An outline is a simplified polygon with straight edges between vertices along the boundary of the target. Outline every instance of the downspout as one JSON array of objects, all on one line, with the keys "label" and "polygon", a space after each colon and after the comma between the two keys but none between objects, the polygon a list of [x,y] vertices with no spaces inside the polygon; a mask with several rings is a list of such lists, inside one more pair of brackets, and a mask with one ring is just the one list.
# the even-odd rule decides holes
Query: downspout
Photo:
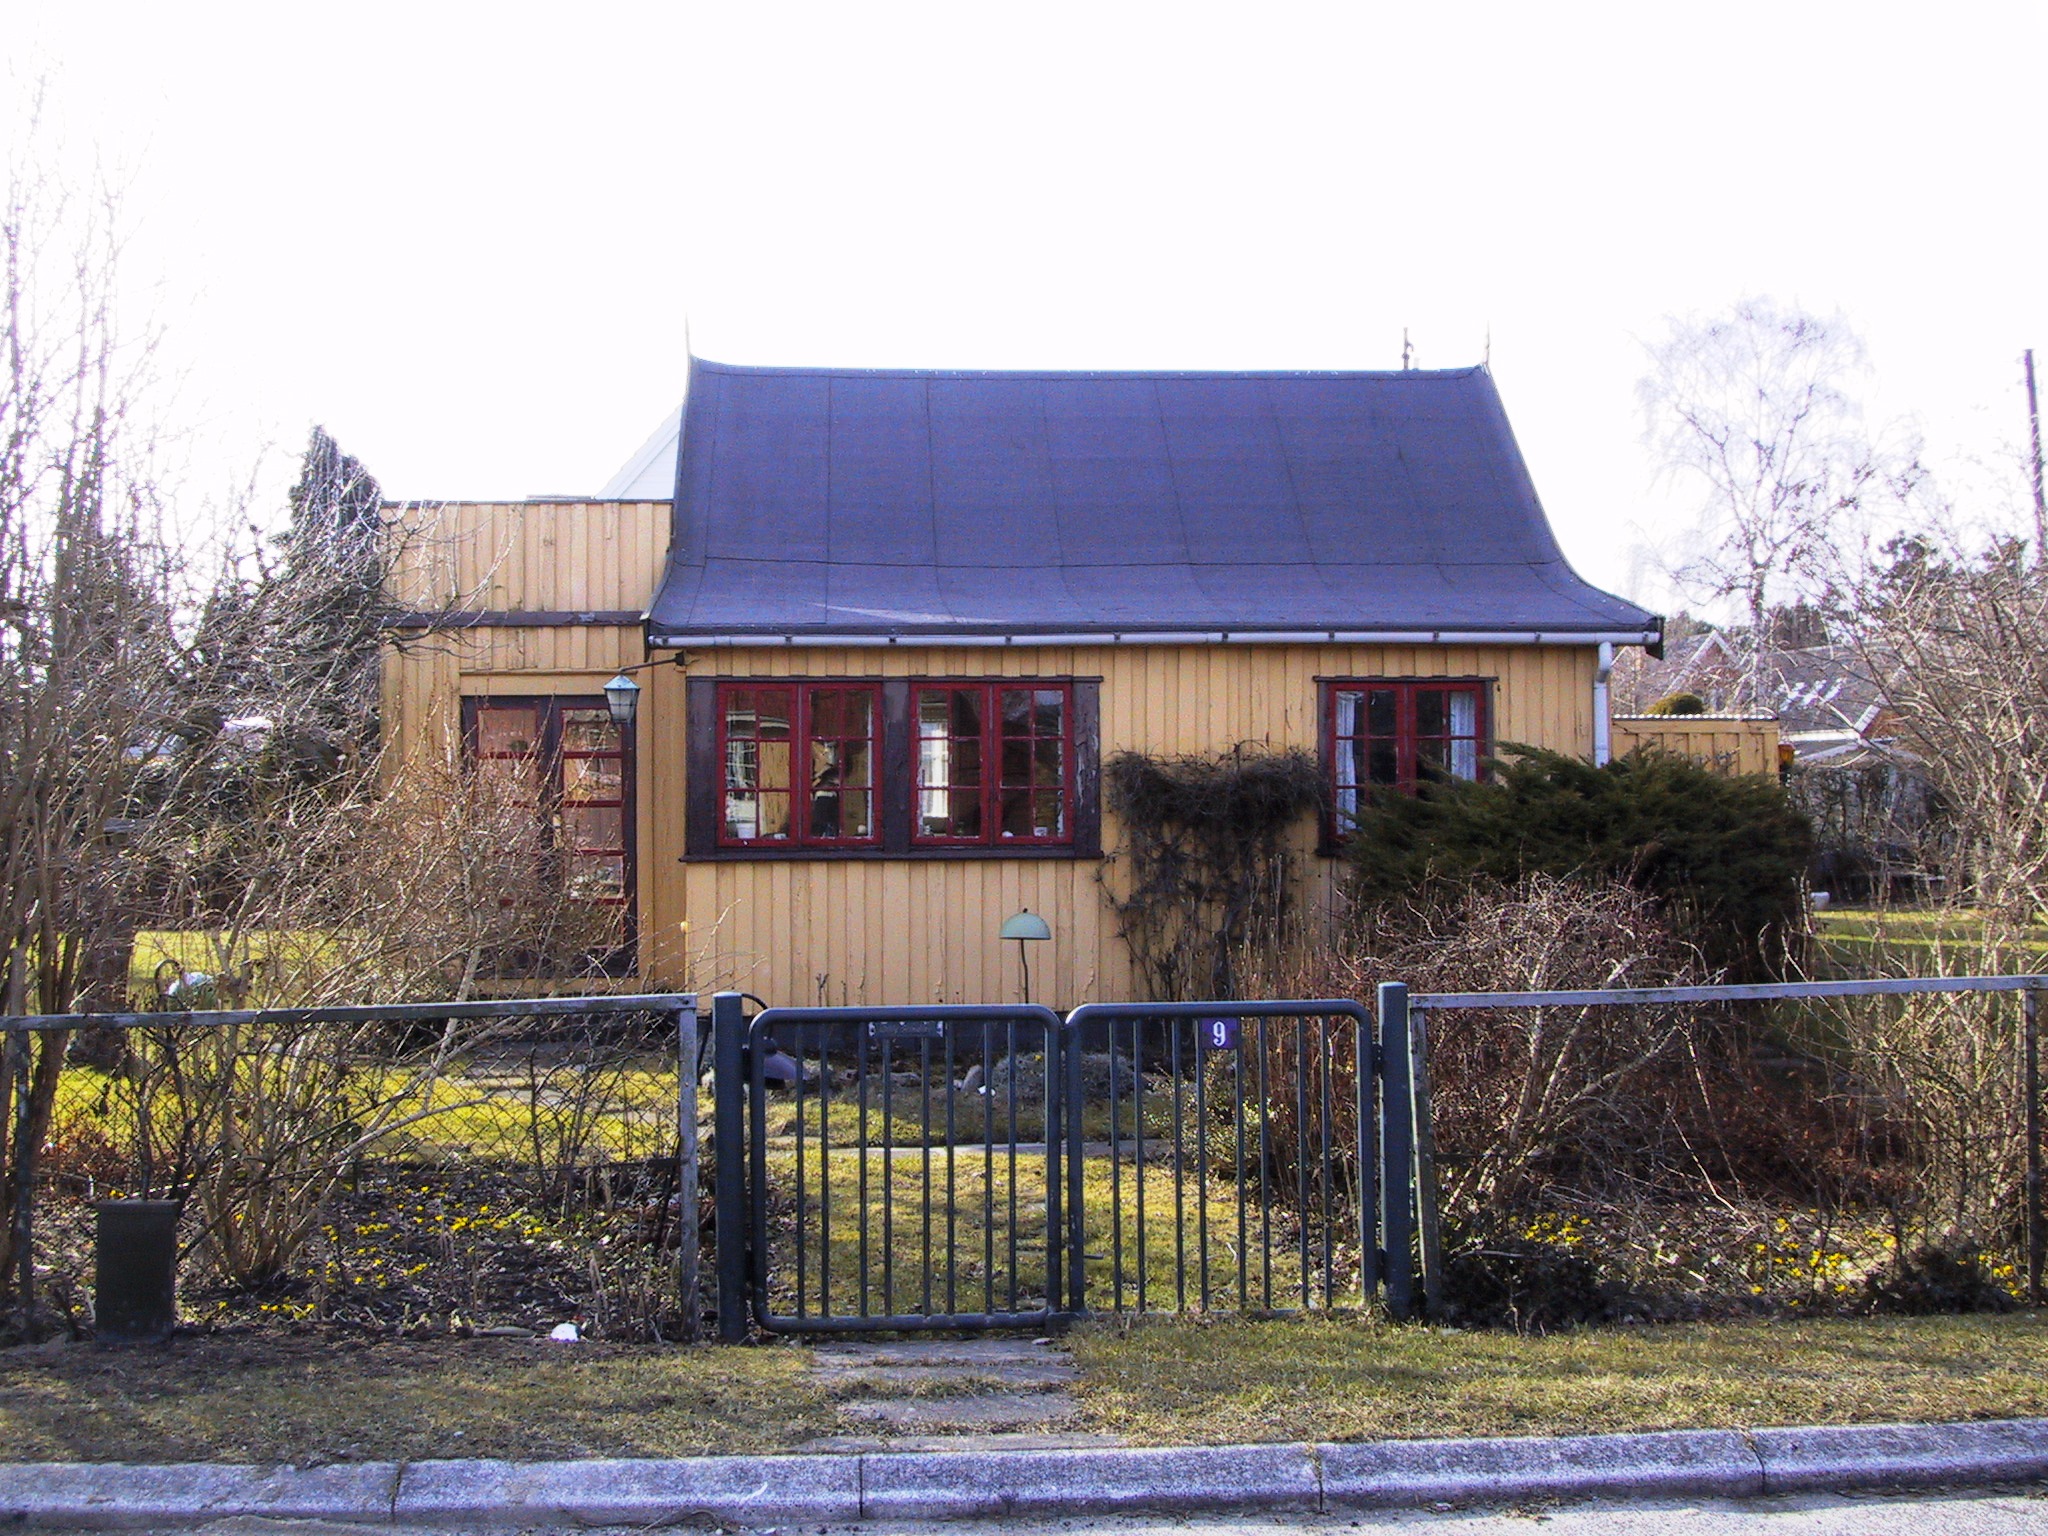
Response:
[{"label": "downspout", "polygon": [[1609,684],[1614,662],[1614,645],[1603,640],[1599,645],[1592,691],[1593,723],[1593,760],[1596,766],[1605,766],[1611,760],[1611,729]]}]

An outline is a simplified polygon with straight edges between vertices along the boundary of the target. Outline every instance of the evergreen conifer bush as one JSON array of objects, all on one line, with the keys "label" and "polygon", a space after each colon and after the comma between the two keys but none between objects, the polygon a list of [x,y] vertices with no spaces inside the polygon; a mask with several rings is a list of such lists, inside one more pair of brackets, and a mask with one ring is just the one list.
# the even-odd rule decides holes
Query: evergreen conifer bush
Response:
[{"label": "evergreen conifer bush", "polygon": [[1538,873],[1592,882],[1620,881],[1651,896],[1673,929],[1697,947],[1709,966],[1738,981],[1772,979],[1797,957],[1807,932],[1803,881],[1812,843],[1811,825],[1773,778],[1721,774],[1667,753],[1639,752],[1600,767],[1555,752],[1511,745],[1479,781],[1436,779],[1410,795],[1384,794],[1360,809],[1347,841],[1353,898],[1369,906],[1477,884],[1509,883]]}]

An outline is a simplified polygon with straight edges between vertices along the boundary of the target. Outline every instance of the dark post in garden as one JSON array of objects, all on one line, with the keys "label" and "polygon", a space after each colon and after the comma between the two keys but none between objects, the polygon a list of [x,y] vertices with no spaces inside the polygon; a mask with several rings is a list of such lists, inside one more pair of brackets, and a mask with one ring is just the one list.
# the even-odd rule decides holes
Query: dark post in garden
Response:
[{"label": "dark post in garden", "polygon": [[1415,1232],[1414,1155],[1408,989],[1405,983],[1386,982],[1376,988],[1382,1072],[1381,1111],[1381,1229],[1385,1250],[1385,1293],[1389,1313],[1403,1320],[1412,1314],[1414,1298],[1413,1248]]},{"label": "dark post in garden", "polygon": [[729,1343],[743,1342],[747,1334],[747,1232],[749,1227],[745,1178],[744,1126],[747,1085],[744,1072],[746,1024],[740,992],[718,992],[712,999],[715,1110],[714,1117],[716,1262],[718,1290],[717,1320],[720,1340]]},{"label": "dark post in garden", "polygon": [[677,1219],[678,1242],[677,1279],[684,1342],[695,1343],[701,1335],[701,1251],[699,1201],[700,1155],[698,1128],[698,1097],[699,1019],[693,998],[689,1007],[675,1014],[680,1075],[678,1109],[679,1157]]},{"label": "dark post in garden", "polygon": [[2043,1297],[2044,1226],[2042,1148],[2040,1116],[2039,1055],[2039,987],[2029,986],[2022,993],[2023,1023],[2023,1082],[2026,1147],[2026,1233],[2027,1297],[2029,1305],[2041,1306]]}]

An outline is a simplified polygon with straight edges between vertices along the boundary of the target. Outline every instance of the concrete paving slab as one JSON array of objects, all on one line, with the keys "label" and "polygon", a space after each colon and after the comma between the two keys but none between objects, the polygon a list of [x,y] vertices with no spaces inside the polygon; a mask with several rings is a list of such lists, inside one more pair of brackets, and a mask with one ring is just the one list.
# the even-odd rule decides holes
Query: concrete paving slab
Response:
[{"label": "concrete paving slab", "polygon": [[798,1448],[800,1452],[844,1455],[920,1452],[1026,1452],[1118,1447],[1127,1443],[1122,1436],[1073,1432],[1018,1431],[919,1436],[915,1435],[884,1438],[877,1436],[837,1436],[808,1442]]},{"label": "concrete paving slab", "polygon": [[1648,1498],[1753,1496],[1764,1491],[1761,1463],[1741,1434],[1725,1431],[1678,1432],[1546,1438],[1324,1444],[1317,1446],[1326,1508],[1384,1508],[1439,1502],[1460,1503],[1547,1496],[1594,1497],[1615,1493]]},{"label": "concrete paving slab", "polygon": [[528,1464],[500,1461],[429,1461],[406,1464],[390,1514],[398,1523],[422,1525],[670,1525],[692,1521],[851,1520],[860,1515],[860,1468],[857,1459],[826,1456],[764,1456],[632,1460],[616,1459]]},{"label": "concrete paving slab", "polygon": [[260,1515],[291,1519],[388,1522],[401,1473],[397,1463],[360,1463],[301,1468],[216,1464],[135,1465],[102,1463],[0,1464],[0,1523],[49,1527],[140,1528],[163,1524],[186,1524],[240,1515]]},{"label": "concrete paving slab", "polygon": [[1315,1511],[1320,1505],[1316,1464],[1307,1446],[1277,1446],[1150,1449],[1090,1449],[1034,1453],[876,1455],[862,1458],[865,1517],[872,1519],[933,1519],[1188,1510],[1254,1506],[1269,1511]]},{"label": "concrete paving slab", "polygon": [[2048,1476],[2048,1419],[1931,1425],[1867,1425],[1761,1429],[1749,1435],[1763,1466],[1766,1491],[1773,1493],[1870,1488],[1918,1487],[1949,1483],[2032,1480]]},{"label": "concrete paving slab", "polygon": [[839,1412],[847,1418],[907,1432],[929,1432],[950,1429],[985,1432],[1003,1429],[1044,1428],[1077,1412],[1076,1403],[1064,1393],[1040,1392],[1025,1395],[1007,1394],[889,1398],[839,1403]]}]

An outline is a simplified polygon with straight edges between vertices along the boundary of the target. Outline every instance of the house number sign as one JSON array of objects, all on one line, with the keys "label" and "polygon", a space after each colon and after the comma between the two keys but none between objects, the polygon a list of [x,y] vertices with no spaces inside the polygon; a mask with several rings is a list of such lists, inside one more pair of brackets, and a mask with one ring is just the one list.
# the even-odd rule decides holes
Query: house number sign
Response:
[{"label": "house number sign", "polygon": [[1201,1047],[1206,1050],[1237,1050],[1240,1042],[1240,1020],[1235,1017],[1216,1017],[1197,1020]]}]

